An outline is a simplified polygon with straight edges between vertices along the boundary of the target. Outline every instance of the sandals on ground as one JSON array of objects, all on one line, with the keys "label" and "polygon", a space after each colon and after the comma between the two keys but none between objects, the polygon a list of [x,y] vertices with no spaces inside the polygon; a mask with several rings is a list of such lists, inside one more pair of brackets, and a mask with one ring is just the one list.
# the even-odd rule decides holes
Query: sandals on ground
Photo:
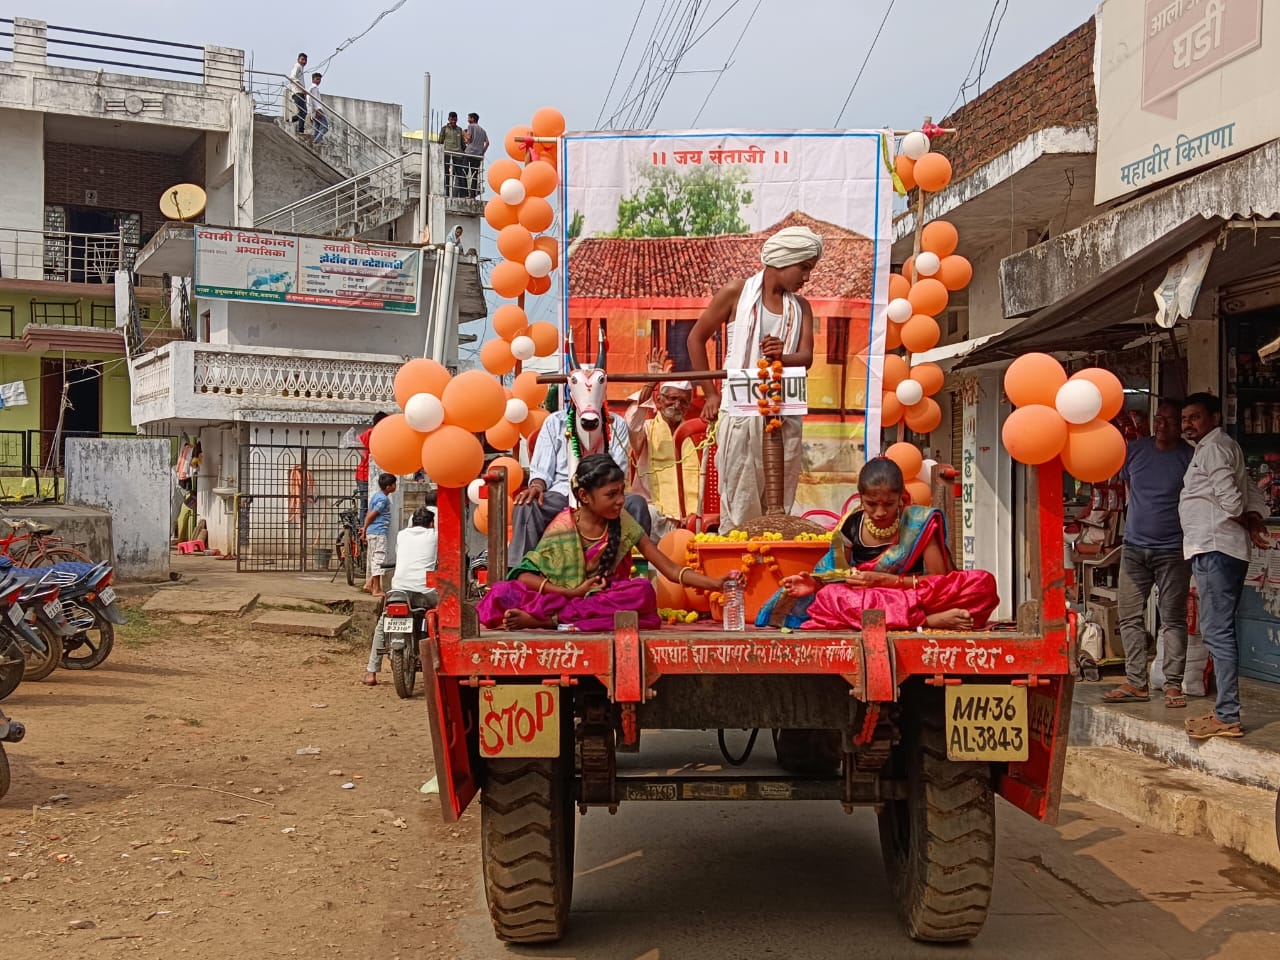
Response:
[{"label": "sandals on ground", "polygon": [[1186,697],[1178,687],[1169,686],[1164,689],[1164,704],[1167,709],[1184,708],[1188,705]]},{"label": "sandals on ground", "polygon": [[1240,738],[1244,735],[1240,722],[1230,723],[1224,723],[1212,715],[1188,719],[1185,724],[1188,735],[1191,739],[1203,740],[1215,737]]},{"label": "sandals on ground", "polygon": [[1103,701],[1111,703],[1136,702],[1146,702],[1150,700],[1149,690],[1137,688],[1126,682],[1103,695]]}]

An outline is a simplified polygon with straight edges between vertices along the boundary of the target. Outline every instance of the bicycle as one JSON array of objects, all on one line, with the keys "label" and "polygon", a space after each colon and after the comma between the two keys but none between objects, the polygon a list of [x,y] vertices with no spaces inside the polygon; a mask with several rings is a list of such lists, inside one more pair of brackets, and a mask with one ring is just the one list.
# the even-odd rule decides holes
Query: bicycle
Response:
[{"label": "bicycle", "polygon": [[[354,496],[339,498],[334,505],[338,512],[339,528],[335,539],[334,552],[338,569],[344,569],[348,585],[355,587],[358,573],[363,581],[366,562],[365,550],[361,538],[357,502]],[[350,504],[349,509],[342,509],[344,504]],[[337,569],[335,569],[332,579],[336,579]]]},{"label": "bicycle", "polygon": [[30,519],[11,520],[7,518],[0,518],[0,531],[6,531],[0,538],[0,555],[6,556],[15,564],[26,567],[46,565],[65,561],[82,562],[93,562],[82,550],[55,535],[52,526]]}]

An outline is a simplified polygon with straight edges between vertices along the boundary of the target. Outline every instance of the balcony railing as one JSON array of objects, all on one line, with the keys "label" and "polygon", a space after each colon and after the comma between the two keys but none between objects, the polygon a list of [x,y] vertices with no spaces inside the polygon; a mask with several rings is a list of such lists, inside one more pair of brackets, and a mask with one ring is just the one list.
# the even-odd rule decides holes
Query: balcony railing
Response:
[{"label": "balcony railing", "polygon": [[197,348],[194,354],[194,389],[198,393],[261,398],[327,401],[386,402],[394,395],[393,381],[400,364],[389,362],[236,353]]},{"label": "balcony railing", "polygon": [[134,248],[126,243],[123,231],[112,233],[82,233],[6,228],[0,227],[0,277],[34,280],[107,284],[113,283],[116,270],[131,268]]}]

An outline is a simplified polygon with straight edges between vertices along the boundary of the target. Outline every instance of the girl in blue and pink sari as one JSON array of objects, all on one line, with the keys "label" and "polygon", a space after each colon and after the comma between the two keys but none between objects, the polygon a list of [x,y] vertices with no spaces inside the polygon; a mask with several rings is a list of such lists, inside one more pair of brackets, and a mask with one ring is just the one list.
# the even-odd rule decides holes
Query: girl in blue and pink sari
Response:
[{"label": "girl in blue and pink sari", "polygon": [[631,576],[632,550],[636,549],[666,578],[682,585],[712,591],[722,590],[724,583],[677,564],[659,551],[635,520],[623,510],[626,477],[608,453],[583,457],[571,481],[578,506],[564,510],[549,524],[540,541],[508,575],[508,580],[494,584],[476,608],[483,627],[508,629],[555,628],[565,624],[580,630],[612,630],[615,612],[635,611],[641,627],[660,626],[655,590],[649,579]]}]

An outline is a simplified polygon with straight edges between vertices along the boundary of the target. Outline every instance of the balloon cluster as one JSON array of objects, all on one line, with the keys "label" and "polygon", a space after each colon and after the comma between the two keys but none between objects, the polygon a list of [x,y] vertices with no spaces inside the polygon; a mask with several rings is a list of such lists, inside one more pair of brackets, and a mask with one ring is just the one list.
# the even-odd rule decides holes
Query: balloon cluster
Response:
[{"label": "balloon cluster", "polygon": [[418,358],[406,362],[394,377],[393,392],[403,412],[387,416],[372,429],[369,453],[380,468],[395,475],[408,475],[422,469],[438,487],[463,487],[479,475],[484,466],[484,449],[477,435],[482,433],[493,449],[512,449],[522,435],[527,437],[540,428],[548,413],[541,407],[548,389],[532,370],[519,375],[510,389],[483,371],[473,370],[451,376],[447,368],[432,359]]},{"label": "balloon cluster", "polygon": [[899,466],[906,481],[906,491],[909,495],[913,505],[930,506],[932,498],[932,471],[937,462],[924,459],[920,450],[910,443],[899,442],[889,446],[884,455]]},{"label": "balloon cluster", "polygon": [[1120,414],[1124,404],[1123,386],[1116,376],[1103,368],[1087,368],[1068,377],[1062,365],[1053,357],[1042,353],[1026,353],[1014,361],[1005,373],[1004,390],[1015,408],[1002,427],[1002,440],[1012,459],[1033,466],[1060,457],[1066,471],[1084,483],[1101,483],[1118,473],[1124,465],[1127,445],[1121,432],[1110,421]]},{"label": "balloon cluster", "polygon": [[[512,300],[526,293],[540,295],[551,289],[551,273],[559,266],[560,252],[558,238],[542,233],[554,226],[555,211],[548,199],[559,186],[556,144],[540,141],[562,136],[566,124],[561,112],[549,107],[537,110],[530,126],[512,128],[503,139],[508,156],[491,164],[486,178],[495,195],[485,204],[485,221],[497,231],[497,247],[503,259],[494,267],[490,280],[494,293]],[[484,343],[480,355],[482,366],[498,377],[512,370],[516,362],[554,354],[561,342],[557,325],[547,322],[530,323],[522,308],[511,304],[501,307],[494,318],[494,328],[501,339]]]},{"label": "balloon cluster", "polygon": [[[890,274],[888,291],[886,351],[904,348],[909,354],[928,351],[937,345],[942,334],[936,317],[948,307],[950,293],[964,289],[972,279],[972,267],[967,259],[955,253],[959,238],[957,229],[948,222],[939,220],[923,225],[920,236],[920,252],[903,263],[902,273]],[[935,363],[909,363],[907,356],[886,352],[883,374],[882,423],[886,428],[904,421],[913,432],[924,434],[936,429],[942,421],[942,410],[933,397],[943,386],[944,373]],[[951,164],[942,154],[932,151],[929,136],[916,130],[903,137],[900,154],[894,160],[895,174],[907,189],[918,187],[923,192],[935,192],[946,187],[951,177]]]},{"label": "balloon cluster", "polygon": [[[507,473],[507,485],[506,489],[508,530],[506,539],[510,540],[510,527],[514,505],[512,501],[524,484],[524,470],[516,459],[504,456],[494,459],[489,465],[490,470],[505,469]],[[475,506],[472,516],[472,524],[479,533],[487,533],[489,528],[489,503],[488,486],[481,477],[471,481],[467,486],[467,497]]]}]

